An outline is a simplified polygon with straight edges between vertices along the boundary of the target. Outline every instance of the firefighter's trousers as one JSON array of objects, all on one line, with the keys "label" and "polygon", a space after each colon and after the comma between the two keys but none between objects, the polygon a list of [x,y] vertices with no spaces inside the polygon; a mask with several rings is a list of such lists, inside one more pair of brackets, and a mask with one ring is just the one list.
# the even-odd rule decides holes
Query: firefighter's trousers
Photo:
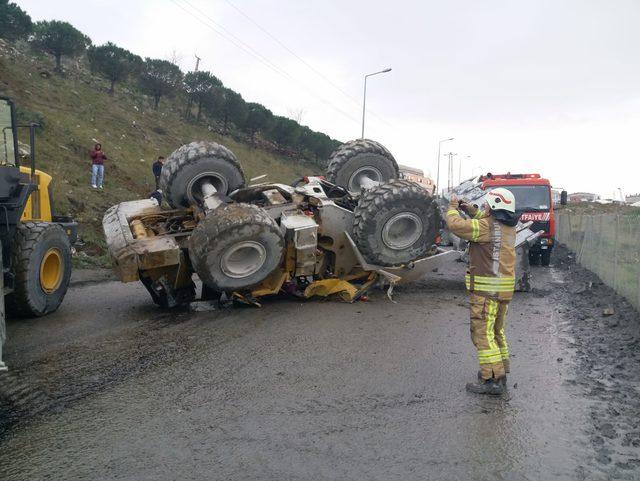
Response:
[{"label": "firefighter's trousers", "polygon": [[496,300],[471,293],[470,303],[471,331],[471,339],[477,350],[480,367],[480,372],[483,379],[489,379],[493,377],[503,377],[509,370],[509,352],[504,329],[509,302]]}]

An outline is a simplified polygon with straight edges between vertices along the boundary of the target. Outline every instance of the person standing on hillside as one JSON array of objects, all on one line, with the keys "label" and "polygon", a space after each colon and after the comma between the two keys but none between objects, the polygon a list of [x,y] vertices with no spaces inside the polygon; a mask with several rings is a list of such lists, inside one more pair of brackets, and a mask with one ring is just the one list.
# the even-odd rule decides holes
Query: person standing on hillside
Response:
[{"label": "person standing on hillside", "polygon": [[155,184],[156,190],[159,189],[159,183],[163,165],[165,158],[166,157],[160,156],[159,156],[157,160],[157,161],[152,164],[152,168],[153,174],[155,178]]},{"label": "person standing on hillside", "polygon": [[[497,188],[488,192],[485,198],[485,203],[480,210],[467,203],[459,202],[456,196],[452,194],[446,217],[447,226],[452,233],[469,241],[469,262],[466,278],[466,286],[470,293],[470,321],[472,343],[476,346],[480,369],[477,382],[467,384],[466,390],[473,393],[499,395],[506,391],[506,375],[510,369],[509,351],[505,331],[505,325],[507,310],[515,288],[515,266],[516,256],[515,249],[517,216],[515,197],[508,189]],[[469,214],[470,219],[465,219],[459,214],[458,208]]]},{"label": "person standing on hillside", "polygon": [[104,152],[100,143],[96,143],[90,154],[92,161],[92,167],[91,186],[95,189],[103,189],[104,175],[104,160],[107,160],[107,156]]}]

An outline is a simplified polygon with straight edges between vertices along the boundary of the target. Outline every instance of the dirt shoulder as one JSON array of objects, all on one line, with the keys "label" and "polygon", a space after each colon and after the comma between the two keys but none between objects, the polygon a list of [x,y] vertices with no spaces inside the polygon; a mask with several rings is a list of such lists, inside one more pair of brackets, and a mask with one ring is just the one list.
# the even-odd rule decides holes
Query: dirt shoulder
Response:
[{"label": "dirt shoulder", "polygon": [[603,283],[596,275],[576,264],[574,254],[560,247],[555,254],[555,269],[562,273],[565,282],[553,293],[552,299],[560,306],[558,310],[565,320],[561,327],[567,347],[575,353],[575,367],[566,383],[575,387],[577,393],[588,400],[591,424],[585,427],[595,456],[591,463],[598,470],[616,479],[639,479],[640,470],[640,316],[628,302]]}]

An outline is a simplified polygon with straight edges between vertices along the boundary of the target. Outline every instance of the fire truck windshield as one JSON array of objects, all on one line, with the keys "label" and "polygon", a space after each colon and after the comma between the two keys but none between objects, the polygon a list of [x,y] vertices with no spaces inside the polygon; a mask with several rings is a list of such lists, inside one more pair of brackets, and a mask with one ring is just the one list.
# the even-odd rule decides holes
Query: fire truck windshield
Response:
[{"label": "fire truck windshield", "polygon": [[550,209],[550,191],[548,186],[542,185],[510,185],[504,187],[511,191],[514,195],[516,200],[516,209],[518,212],[529,211],[546,211]]}]

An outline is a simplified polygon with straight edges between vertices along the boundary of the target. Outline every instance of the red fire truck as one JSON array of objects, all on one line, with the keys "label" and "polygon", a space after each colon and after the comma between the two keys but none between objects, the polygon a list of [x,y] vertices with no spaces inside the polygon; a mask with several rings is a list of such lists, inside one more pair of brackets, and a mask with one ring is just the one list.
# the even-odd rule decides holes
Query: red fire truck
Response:
[{"label": "red fire truck", "polygon": [[551,253],[554,245],[555,223],[551,189],[551,185],[548,179],[542,178],[540,174],[506,174],[496,175],[490,173],[480,177],[482,190],[488,190],[499,187],[506,188],[514,194],[516,201],[516,209],[522,222],[533,221],[533,225],[529,228],[534,232],[543,230],[544,232],[530,249],[529,258],[530,264],[548,266],[550,261]]}]

